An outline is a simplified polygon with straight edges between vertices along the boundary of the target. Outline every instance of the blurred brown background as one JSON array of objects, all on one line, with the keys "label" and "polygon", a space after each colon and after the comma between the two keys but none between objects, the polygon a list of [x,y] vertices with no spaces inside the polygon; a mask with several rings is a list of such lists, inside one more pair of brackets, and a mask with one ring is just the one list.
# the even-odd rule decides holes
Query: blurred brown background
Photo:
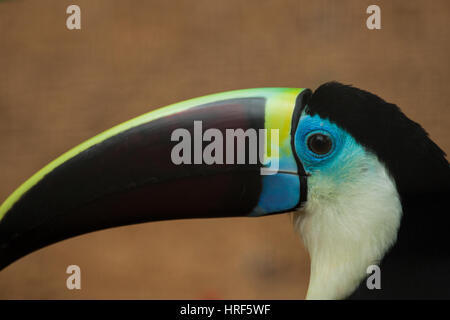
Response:
[{"label": "blurred brown background", "polygon": [[[408,116],[422,124],[446,153],[450,150],[449,86],[450,82],[450,1],[373,1],[236,0],[142,1],[83,0],[21,1],[7,0],[0,3],[0,202],[33,173],[62,153],[103,130],[153,109],[189,98],[232,89],[275,86],[315,88],[325,81],[336,80],[369,90],[400,106]],[[0,273],[0,298],[125,299],[185,299],[303,299],[308,283],[309,261],[301,242],[293,232],[289,214],[255,219],[224,219],[160,222],[106,230],[67,240],[36,252],[16,262]],[[71,264],[80,265],[82,273],[82,291],[66,290],[66,267]],[[71,3],[81,6],[82,31],[66,30],[66,9]],[[371,3],[381,6],[382,30],[366,29],[366,9]]]}]

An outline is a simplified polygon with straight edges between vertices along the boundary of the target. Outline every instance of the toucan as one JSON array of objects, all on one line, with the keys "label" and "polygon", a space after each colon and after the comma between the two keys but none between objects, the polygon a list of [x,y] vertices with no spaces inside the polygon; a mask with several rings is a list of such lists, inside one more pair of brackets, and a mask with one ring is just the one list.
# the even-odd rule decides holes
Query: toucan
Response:
[{"label": "toucan", "polygon": [[[41,169],[12,193],[0,207],[0,270],[29,253],[61,240],[105,228],[161,220],[193,218],[232,217],[257,217],[280,213],[292,213],[294,228],[303,240],[311,259],[308,299],[405,299],[450,298],[450,213],[447,208],[450,194],[450,169],[445,154],[431,139],[419,124],[411,120],[396,106],[369,92],[336,82],[327,82],[314,91],[297,88],[263,88],[232,91],[193,99],[155,110],[112,128],[75,147]],[[371,266],[377,266],[380,272],[381,286],[368,286],[368,272]],[[257,162],[252,154],[256,149]]]}]

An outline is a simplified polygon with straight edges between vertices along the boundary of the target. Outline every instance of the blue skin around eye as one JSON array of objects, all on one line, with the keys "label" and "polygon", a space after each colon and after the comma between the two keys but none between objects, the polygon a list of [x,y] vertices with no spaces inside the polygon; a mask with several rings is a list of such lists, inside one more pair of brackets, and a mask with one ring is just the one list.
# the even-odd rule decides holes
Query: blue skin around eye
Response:
[{"label": "blue skin around eye", "polygon": [[[362,146],[357,143],[352,136],[332,122],[317,115],[311,116],[303,113],[295,134],[295,149],[307,173],[311,173],[315,171],[325,172],[331,176],[335,176],[339,173],[346,173],[342,171],[349,170],[346,165],[357,158],[365,156],[365,152]],[[332,149],[326,155],[318,155],[308,149],[307,141],[308,137],[315,133],[321,133],[329,136],[332,141]]]},{"label": "blue skin around eye", "polygon": [[[364,148],[356,142],[352,136],[335,124],[326,119],[322,119],[318,115],[312,116],[304,114],[301,117],[294,137],[295,151],[299,157],[307,173],[320,172],[328,177],[329,181],[338,185],[350,177],[349,172],[353,170],[355,166],[364,162],[366,155]],[[274,175],[263,176],[262,181],[262,190],[258,204],[253,210],[250,216],[261,216],[270,213],[280,212],[293,209],[298,204],[300,197],[300,182],[297,175],[279,172]],[[319,133],[328,135],[332,141],[332,148],[327,154],[323,155],[316,154],[310,150],[307,145],[307,138],[314,133]]]}]

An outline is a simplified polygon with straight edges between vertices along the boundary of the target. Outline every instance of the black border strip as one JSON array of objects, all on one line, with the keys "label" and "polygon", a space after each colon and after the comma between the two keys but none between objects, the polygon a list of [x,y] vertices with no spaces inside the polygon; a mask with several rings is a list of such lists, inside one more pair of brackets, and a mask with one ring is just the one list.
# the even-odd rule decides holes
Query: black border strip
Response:
[{"label": "black border strip", "polygon": [[291,148],[295,159],[297,164],[300,183],[300,198],[297,208],[302,206],[307,200],[307,174],[299,157],[296,151],[295,146],[295,133],[297,129],[301,115],[304,109],[312,94],[311,90],[306,88],[297,96],[293,113],[291,125]]}]

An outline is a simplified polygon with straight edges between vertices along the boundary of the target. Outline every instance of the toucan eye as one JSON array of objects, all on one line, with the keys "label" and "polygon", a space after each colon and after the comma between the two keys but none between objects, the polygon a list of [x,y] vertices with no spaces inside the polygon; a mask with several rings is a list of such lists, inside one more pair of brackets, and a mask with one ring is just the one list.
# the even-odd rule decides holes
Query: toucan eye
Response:
[{"label": "toucan eye", "polygon": [[319,133],[315,133],[315,134],[310,135],[307,140],[307,145],[310,150],[314,153],[318,155],[324,155],[328,153],[329,153],[332,148],[332,142],[331,138],[327,135]]}]

